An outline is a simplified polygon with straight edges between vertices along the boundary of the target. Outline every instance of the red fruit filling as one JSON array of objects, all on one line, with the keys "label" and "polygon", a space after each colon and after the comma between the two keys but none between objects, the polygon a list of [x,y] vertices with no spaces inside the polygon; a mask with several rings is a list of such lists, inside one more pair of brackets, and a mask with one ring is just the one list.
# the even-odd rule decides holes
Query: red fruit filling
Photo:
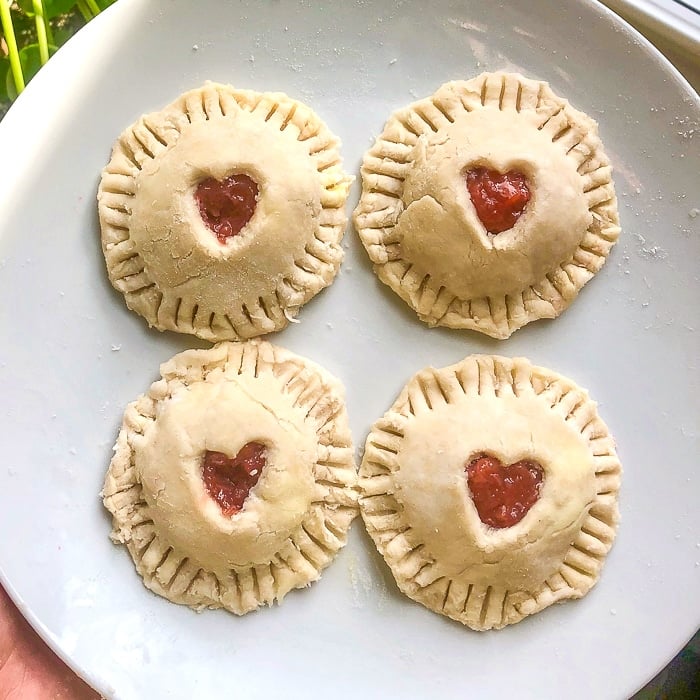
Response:
[{"label": "red fruit filling", "polygon": [[512,170],[505,173],[500,173],[492,169],[479,167],[466,172],[466,178],[467,188],[479,218],[486,229],[489,233],[496,234],[503,232],[513,227],[523,212],[530,199],[530,191],[524,175],[517,171]]},{"label": "red fruit filling", "polygon": [[218,504],[224,516],[232,516],[240,511],[251,490],[257,482],[266,464],[266,449],[263,444],[256,442],[249,442],[232,458],[221,452],[205,451],[202,468],[203,472],[203,479],[207,492]]},{"label": "red fruit filling", "polygon": [[538,463],[530,460],[522,460],[505,466],[496,458],[486,455],[479,455],[466,466],[467,480],[471,495],[481,521],[494,528],[506,528],[514,525],[521,520],[538,499],[543,476],[543,469]]},{"label": "red fruit filling", "polygon": [[221,181],[209,177],[198,184],[194,194],[202,219],[221,244],[225,244],[229,238],[238,235],[254,214],[259,190],[257,183],[246,174],[234,174]]}]

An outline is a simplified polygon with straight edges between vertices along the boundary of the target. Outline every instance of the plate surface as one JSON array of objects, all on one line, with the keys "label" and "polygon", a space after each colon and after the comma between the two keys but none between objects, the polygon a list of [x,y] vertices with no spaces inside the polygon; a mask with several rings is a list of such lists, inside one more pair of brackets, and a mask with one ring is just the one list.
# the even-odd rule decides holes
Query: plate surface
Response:
[{"label": "plate surface", "polygon": [[[0,479],[1,578],[24,612],[50,643],[100,691],[111,698],[215,697],[233,689],[240,698],[318,697],[332,689],[335,697],[506,697],[618,698],[630,695],[668,661],[700,624],[700,513],[698,497],[700,201],[699,101],[664,59],[602,6],[583,0],[486,3],[475,0],[424,2],[210,2],[121,0],[68,43],[23,93],[0,126],[0,396],[0,444],[4,445]],[[604,268],[560,319],[532,324],[501,343],[470,332],[429,329],[376,280],[354,231],[348,230],[346,259],[337,281],[302,310],[300,321],[272,339],[323,364],[345,382],[355,443],[360,447],[372,422],[386,410],[408,377],[424,365],[445,366],[475,351],[525,357],[571,377],[589,390],[616,438],[624,469],[620,533],[598,584],[583,600],[559,605],[500,632],[476,634],[401,597],[358,520],[345,550],[312,588],[291,593],[281,606],[238,618],[218,610],[196,614],[146,592],[125,550],[109,543],[110,521],[98,497],[124,406],[156,379],[158,365],[179,350],[202,344],[186,336],[149,331],[108,285],[100,250],[95,201],[98,178],[116,135],[142,113],[157,109],[206,78],[260,90],[282,90],[311,104],[342,139],[346,167],[357,174],[361,157],[393,109],[432,92],[441,82],[497,69],[515,70],[550,82],[554,90],[597,119],[614,168],[624,233]]]}]

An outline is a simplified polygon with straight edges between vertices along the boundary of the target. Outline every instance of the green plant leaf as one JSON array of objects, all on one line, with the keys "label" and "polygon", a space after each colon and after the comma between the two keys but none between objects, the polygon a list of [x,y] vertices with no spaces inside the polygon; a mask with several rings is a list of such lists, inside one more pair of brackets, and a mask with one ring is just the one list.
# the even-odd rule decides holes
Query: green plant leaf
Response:
[{"label": "green plant leaf", "polygon": [[4,89],[10,100],[16,99],[17,95],[17,91],[13,80],[11,71],[9,69],[5,76]]},{"label": "green plant leaf", "polygon": [[97,5],[99,6],[101,10],[103,10],[114,3],[117,0],[96,0]]},{"label": "green plant leaf", "polygon": [[9,61],[5,56],[0,59],[0,102],[4,101],[9,99],[6,83],[6,77],[10,72],[10,66]]},{"label": "green plant leaf", "polygon": [[34,16],[34,11],[33,4],[32,0],[17,0],[17,4],[26,15],[30,16]]},{"label": "green plant leaf", "polygon": [[[41,62],[39,45],[35,43],[24,47],[19,52],[19,56],[22,71],[26,85],[42,66]],[[17,91],[10,71],[8,69],[5,81],[6,90],[9,97],[14,100],[17,96]],[[56,50],[56,46],[49,46],[49,55],[53,54]]]},{"label": "green plant leaf", "polygon": [[[47,19],[51,19],[60,15],[69,13],[76,4],[75,0],[43,0],[44,14]],[[34,8],[32,0],[18,0],[17,4],[28,16],[34,16]]]}]

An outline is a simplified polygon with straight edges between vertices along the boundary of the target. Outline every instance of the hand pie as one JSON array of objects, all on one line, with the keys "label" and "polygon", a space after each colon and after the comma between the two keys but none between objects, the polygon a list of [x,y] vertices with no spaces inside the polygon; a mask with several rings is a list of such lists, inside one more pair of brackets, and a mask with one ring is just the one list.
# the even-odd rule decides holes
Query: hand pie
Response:
[{"label": "hand pie", "polygon": [[147,588],[169,600],[196,608],[225,608],[239,615],[282,599],[287,592],[316,580],[346,541],[347,532],[357,512],[356,473],[342,385],[318,365],[260,340],[246,343],[221,343],[208,350],[190,350],[177,355],[161,367],[162,378],[127,408],[103,489],[104,504],[113,515],[113,541],[126,545]]},{"label": "hand pie", "polygon": [[619,234],[617,206],[609,162],[602,148],[595,122],[553,93],[548,84],[507,73],[485,73],[471,80],[445,83],[433,96],[396,111],[362,161],[362,195],[354,215],[355,226],[380,279],[389,286],[429,325],[473,329],[496,338],[507,338],[513,331],[536,319],[557,317],[574,299],[582,287],[600,269]]},{"label": "hand pie", "polygon": [[488,356],[472,356],[455,365],[438,370],[429,368],[414,375],[388,412],[375,424],[368,437],[360,472],[360,507],[367,529],[392,572],[400,589],[409,597],[478,631],[514,623],[560,600],[582,597],[596,582],[616,532],[621,468],[610,434],[585,391],[552,371],[532,366],[527,360]]},{"label": "hand pie", "polygon": [[190,333],[210,341],[246,339],[283,328],[304,303],[333,281],[343,256],[340,242],[346,225],[345,204],[351,179],[342,171],[337,140],[312,109],[280,93],[260,93],[207,82],[206,86],[186,93],[160,112],[143,116],[120,135],[99,184],[98,207],[104,253],[111,282],[125,297],[127,305],[158,329]]}]

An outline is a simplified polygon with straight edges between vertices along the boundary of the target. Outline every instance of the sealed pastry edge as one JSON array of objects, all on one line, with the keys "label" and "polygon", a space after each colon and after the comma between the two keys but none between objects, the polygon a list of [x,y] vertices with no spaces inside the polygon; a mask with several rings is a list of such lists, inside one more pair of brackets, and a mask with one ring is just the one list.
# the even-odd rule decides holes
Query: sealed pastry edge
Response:
[{"label": "sealed pastry edge", "polygon": [[[197,610],[221,607],[240,615],[282,599],[291,589],[305,587],[317,579],[347,541],[347,533],[358,511],[354,454],[344,401],[344,389],[340,381],[316,363],[264,341],[254,340],[245,343],[221,343],[207,350],[186,350],[160,366],[162,378],[152,384],[149,391],[127,406],[101,496],[113,519],[112,541],[126,546],[146,587],[173,602],[187,605]],[[301,523],[270,562],[233,568],[224,576],[192,563],[188,553],[172,547],[165,536],[154,525],[133,460],[134,450],[129,444],[131,435],[142,435],[154,426],[158,405],[189,386],[204,381],[212,371],[233,369],[239,373],[273,373],[282,391],[288,393],[314,423],[319,442],[317,460],[313,467],[317,496]]]},{"label": "sealed pastry edge", "polygon": [[[110,283],[124,295],[128,308],[145,318],[151,328],[192,334],[209,341],[243,340],[282,329],[296,317],[301,307],[334,280],[344,255],[341,243],[347,224],[345,206],[352,178],[342,170],[339,140],[310,107],[282,93],[259,92],[208,82],[204,86],[184,93],[161,110],[144,115],[124,130],[115,143],[109,163],[103,170],[97,194],[102,246]],[[167,288],[160,289],[145,264],[130,234],[131,216],[139,176],[145,164],[176,147],[180,135],[189,125],[226,117],[238,110],[257,115],[281,134],[281,139],[294,132],[296,141],[308,147],[309,159],[318,170],[320,214],[313,231],[309,231],[303,255],[288,269],[280,270],[273,288],[241,300],[235,309],[210,309]]]},{"label": "sealed pastry edge", "polygon": [[[606,557],[613,544],[619,520],[618,497],[622,471],[612,436],[587,393],[572,381],[548,369],[534,366],[526,359],[474,354],[454,365],[440,369],[430,367],[420,371],[409,380],[390,409],[371,427],[359,471],[360,511],[367,530],[390,569],[400,590],[410,598],[475,630],[497,629],[517,622],[557,602],[584,596],[598,580]],[[392,475],[400,470],[399,455],[406,427],[410,421],[420,420],[420,416],[466,395],[533,396],[545,398],[562,420],[575,427],[589,444],[595,467],[596,497],[586,512],[579,531],[563,560],[541,584],[529,590],[507,590],[471,579],[469,569],[454,577],[440,575],[440,562],[433,557],[425,543],[412,540],[411,523],[406,521],[401,503],[393,496],[396,485]]]},{"label": "sealed pastry edge", "polygon": [[[389,118],[383,131],[362,159],[362,194],[353,215],[354,225],[380,279],[402,298],[427,325],[476,330],[498,339],[504,339],[529,322],[542,318],[556,318],[572,303],[581,289],[601,268],[620,233],[617,203],[609,162],[603,150],[595,121],[569,104],[568,100],[556,96],[547,83],[526,78],[518,74],[497,72],[482,74],[470,80],[446,82],[430,97],[396,110]],[[504,106],[521,111],[530,108],[542,116],[540,129],[551,132],[567,158],[574,159],[584,181],[583,188],[591,215],[591,224],[580,240],[578,248],[570,258],[554,264],[549,273],[537,283],[504,295],[462,298],[431,278],[430,271],[402,258],[401,243],[392,232],[406,208],[403,197],[403,181],[412,164],[412,151],[421,136],[430,137],[458,119],[460,112],[477,110],[487,105]]]}]

